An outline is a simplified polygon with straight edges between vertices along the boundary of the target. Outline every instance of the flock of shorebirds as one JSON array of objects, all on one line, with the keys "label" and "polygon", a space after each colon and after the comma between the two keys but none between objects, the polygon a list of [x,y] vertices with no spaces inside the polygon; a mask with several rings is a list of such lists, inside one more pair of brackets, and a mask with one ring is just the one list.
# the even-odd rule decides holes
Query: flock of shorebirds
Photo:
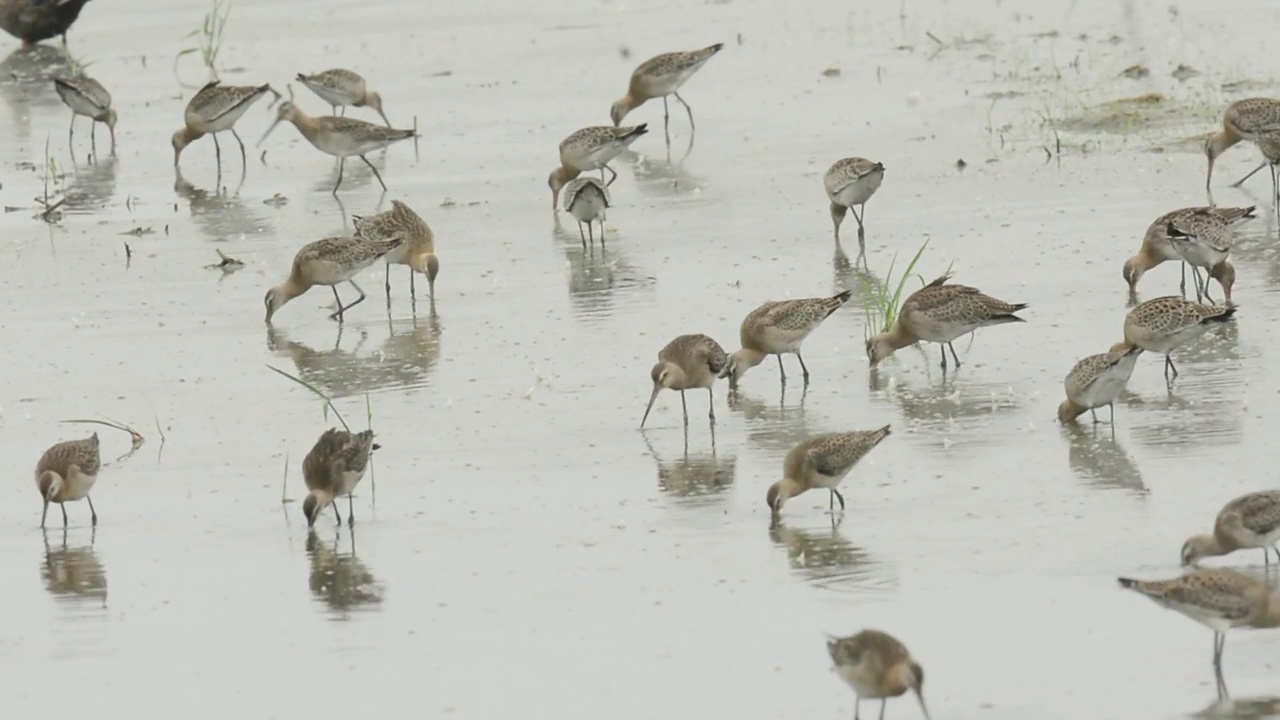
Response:
[{"label": "flock of shorebirds", "polygon": [[[1123,322],[1123,338],[1106,352],[1082,358],[1066,375],[1058,419],[1067,424],[1104,406],[1112,410],[1143,352],[1160,353],[1170,390],[1178,373],[1171,353],[1234,317],[1231,225],[1253,217],[1253,208],[1206,207],[1176,209],[1151,222],[1138,253],[1122,267],[1134,306]],[[716,44],[698,50],[658,55],[634,69],[626,94],[609,108],[612,125],[587,127],[570,134],[559,146],[559,164],[548,177],[553,212],[563,194],[565,210],[577,219],[584,246],[595,241],[595,222],[603,245],[605,213],[612,201],[608,188],[617,174],[608,164],[648,131],[647,124],[621,126],[625,116],[648,101],[662,99],[669,145],[669,97],[683,105],[693,131],[693,111],[678,90],[724,46]],[[776,355],[782,383],[788,382],[782,355],[795,355],[806,387],[811,377],[800,351],[803,341],[852,296],[848,291],[832,296],[766,302],[747,314],[740,327],[740,349],[730,353],[706,334],[681,334],[660,350],[650,373],[653,388],[640,425],[643,427],[662,389],[680,392],[684,423],[688,427],[687,390],[706,389],[711,423],[715,422],[713,387],[725,377],[733,394],[747,371]],[[415,274],[426,274],[432,302],[439,265],[430,228],[409,206],[395,199],[390,210],[356,221],[354,235],[321,239],[298,250],[286,280],[267,291],[264,300],[267,324],[286,303],[316,286],[330,286],[337,304],[336,320],[366,297],[353,278],[378,261],[409,266],[412,298]],[[947,273],[905,298],[888,325],[865,342],[871,372],[896,350],[925,341],[939,344],[944,373],[948,351],[957,370],[961,363],[951,342],[980,328],[1024,321],[1016,314],[1028,306],[994,298],[972,287],[950,283]],[[1211,628],[1215,633],[1213,663],[1220,691],[1225,693],[1220,660],[1229,628],[1280,626],[1280,592],[1253,576],[1230,569],[1198,569],[1171,580],[1149,581],[1120,578],[1120,584]],[[344,158],[358,157],[370,166],[385,191],[386,185],[365,154],[416,135],[416,130],[392,130],[379,97],[356,72],[336,69],[296,78],[334,108],[367,106],[380,114],[385,126],[340,116],[310,117],[291,100],[282,102],[263,139],[282,121],[291,122],[314,147],[339,159],[338,190]],[[831,511],[846,504],[837,487],[859,461],[891,434],[888,424],[875,430],[825,434],[803,440],[785,455],[782,479],[769,487],[765,499],[775,522],[787,500],[812,489],[827,489]],[[830,641],[827,648],[839,676],[863,699],[886,699],[914,691],[926,716],[922,669],[899,640],[875,629]],[[308,493],[302,508],[310,527],[330,505],[341,525],[337,499],[349,498],[348,526],[354,524],[351,494],[364,475],[375,444],[372,430],[356,433],[329,428],[302,461]],[[1280,491],[1263,491],[1231,500],[1217,516],[1212,533],[1188,538],[1180,554],[1183,566],[1245,548],[1262,548],[1267,570],[1273,548],[1280,564]],[[45,452],[36,466],[35,483],[43,499],[42,528],[51,502],[59,505],[67,524],[65,503],[85,499],[95,526],[98,518],[89,497],[101,465],[97,433],[87,439],[58,443]],[[216,134],[229,131],[246,154],[234,125],[252,104],[269,93],[283,100],[269,85],[234,87],[213,82],[202,88],[187,104],[183,127],[172,136],[175,169],[186,146],[205,135],[213,136],[219,168],[222,160]],[[1242,139],[1257,144],[1271,169],[1275,196],[1280,208],[1280,100],[1256,98],[1235,102],[1225,111],[1222,129],[1205,142],[1209,183],[1216,158]],[[852,156],[835,162],[823,177],[837,245],[846,213],[854,212],[860,248],[865,254],[865,205],[884,181],[884,164]],[[96,81],[81,75],[56,79],[56,90],[75,116],[86,116],[109,127],[114,152],[116,115],[109,93]],[[1143,274],[1165,261],[1183,262],[1182,296],[1163,296],[1137,304],[1136,287]],[[54,23],[21,38],[31,43],[66,31]],[[345,281],[360,295],[344,306],[336,288]],[[1185,269],[1191,266],[1197,301],[1185,300]],[[1209,277],[1220,283],[1224,302],[1220,306],[1209,296]],[[0,21],[8,19],[2,11],[15,0],[0,0]],[[45,8],[83,5],[65,1]],[[601,179],[582,175],[599,169]]]}]

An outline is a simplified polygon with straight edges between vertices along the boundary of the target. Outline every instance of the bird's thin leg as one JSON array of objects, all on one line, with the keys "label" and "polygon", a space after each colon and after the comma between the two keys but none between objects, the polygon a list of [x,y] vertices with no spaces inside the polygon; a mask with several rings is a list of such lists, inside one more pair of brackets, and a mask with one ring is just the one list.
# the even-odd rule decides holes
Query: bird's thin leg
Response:
[{"label": "bird's thin leg", "polygon": [[337,196],[337,191],[340,186],[343,176],[345,161],[345,157],[339,159],[339,172],[338,177],[332,192],[333,195]]},{"label": "bird's thin leg", "polygon": [[335,112],[339,113],[339,117],[345,117],[345,105],[343,106],[335,106]]},{"label": "bird's thin leg", "polygon": [[[806,387],[809,383],[810,379],[810,375],[799,351],[797,351],[796,354],[800,364],[802,368],[804,383]],[[781,355],[779,355],[779,359],[781,362]]]},{"label": "bird's thin leg", "polygon": [[691,133],[695,132],[696,128],[691,108],[687,102],[680,96],[678,92],[674,92],[673,94],[680,103],[685,106],[690,123]]},{"label": "bird's thin leg", "polygon": [[73,112],[69,126],[69,147],[73,146],[73,135],[74,127],[75,115]]},{"label": "bird's thin leg", "polygon": [[1114,426],[1114,403],[1107,403],[1110,411],[1109,418],[1109,423]]},{"label": "bird's thin leg", "polygon": [[[849,208],[850,211],[854,216],[860,229],[864,228],[863,227],[863,222],[862,215],[859,214],[858,210],[851,205]],[[863,209],[863,214],[865,214],[865,203],[861,206]]]},{"label": "bird's thin leg", "polygon": [[331,320],[337,318],[341,324],[345,309],[343,305],[336,289],[336,285],[332,285],[331,289],[335,298],[335,302],[337,305],[337,310],[329,316]]},{"label": "bird's thin leg", "polygon": [[217,168],[220,174],[221,166],[220,145],[217,138],[217,134],[213,133],[211,136],[215,144],[215,156]]},{"label": "bird's thin leg", "polygon": [[884,720],[885,711],[887,703],[887,698],[882,698],[882,702],[881,709],[879,716],[879,720]]},{"label": "bird's thin leg", "polygon": [[64,528],[68,527],[68,519],[65,507],[66,507],[65,502],[60,505],[64,521]]},{"label": "bird's thin leg", "polygon": [[247,169],[247,163],[245,147],[242,140],[238,135],[236,129],[232,126],[231,131],[240,148],[242,157],[242,168]]},{"label": "bird's thin leg", "polygon": [[855,713],[854,720],[859,720],[860,716],[860,698],[855,698]]},{"label": "bird's thin leg", "polygon": [[[359,294],[359,297],[354,301],[343,308],[343,313],[366,299],[366,295],[362,289],[351,280],[346,281],[355,288]],[[336,287],[335,289],[335,296],[336,294]]]},{"label": "bird's thin leg", "polygon": [[380,175],[377,169],[367,159],[364,155],[359,155],[360,159],[365,162],[365,164],[369,166],[373,172],[376,178],[379,182],[384,192],[388,189],[380,176]]},{"label": "bird's thin leg", "polygon": [[709,418],[713,426],[715,421],[714,406],[714,398],[713,389],[710,387],[708,387],[709,407]]},{"label": "bird's thin leg", "polygon": [[331,504],[335,513],[336,522],[339,527],[341,526],[342,522],[340,514],[336,506],[336,501]]},{"label": "bird's thin leg", "polygon": [[[1167,380],[1171,383],[1179,374],[1170,356],[1166,354],[1165,359],[1165,375]],[[1173,376],[1169,376],[1171,372]]]},{"label": "bird's thin leg", "polygon": [[1181,270],[1180,293],[1184,299],[1186,295],[1185,284],[1186,268],[1186,264],[1184,261],[1181,265]]},{"label": "bird's thin leg", "polygon": [[670,149],[669,120],[669,115],[668,100],[666,96],[663,96],[664,112],[664,134],[668,152]]},{"label": "bird's thin leg", "polygon": [[685,395],[685,390],[680,391],[681,396],[684,424],[687,428],[688,423],[688,419],[687,406]]},{"label": "bird's thin leg", "polygon": [[946,350],[945,346],[941,345],[940,344],[941,363],[941,367],[944,371],[947,369]]},{"label": "bird's thin leg", "polygon": [[[389,307],[391,302],[390,291],[391,292],[389,262],[386,266],[385,285],[384,284],[387,302]],[[410,271],[412,275],[412,267]]]},{"label": "bird's thin leg", "polygon": [[96,121],[91,121],[91,152],[96,159]]},{"label": "bird's thin leg", "polygon": [[95,528],[97,523],[98,518],[90,497],[86,495],[86,500],[91,510],[91,523]]},{"label": "bird's thin leg", "polygon": [[776,356],[778,361],[781,377],[782,382],[785,384],[786,380],[786,376],[785,371],[783,364],[782,356],[783,355],[779,354]]},{"label": "bird's thin leg", "polygon": [[578,226],[581,240],[584,251],[585,251],[587,247],[587,243],[585,235],[583,232],[582,223],[579,221]]},{"label": "bird's thin leg", "polygon": [[587,224],[588,237],[590,242],[590,245],[594,246],[594,231],[593,224],[589,221]]},{"label": "bird's thin leg", "polygon": [[604,219],[603,217],[599,220],[601,231],[601,239],[602,251],[605,246],[605,230]]},{"label": "bird's thin leg", "polygon": [[409,269],[411,292],[411,297],[416,297],[415,277],[414,276],[415,274],[411,266]]},{"label": "bird's thin leg", "polygon": [[961,364],[955,351],[952,343],[948,342],[947,346],[950,350],[953,359],[955,364],[955,368],[958,370]]},{"label": "bird's thin leg", "polygon": [[610,167],[607,164],[602,167],[602,181],[603,179],[603,171],[608,170],[611,176],[609,180],[606,184],[606,187],[610,186],[616,179],[617,173]]},{"label": "bird's thin leg", "polygon": [[1231,185],[1230,187],[1239,187],[1246,181],[1264,167],[1268,164],[1265,162],[1261,164],[1241,179]]},{"label": "bird's thin leg", "polygon": [[348,526],[351,527],[354,525],[354,519],[353,502],[352,495],[348,492],[349,507],[348,522]]},{"label": "bird's thin leg", "polygon": [[1097,425],[1098,421],[1095,410],[1091,408],[1090,411],[1093,423]]}]

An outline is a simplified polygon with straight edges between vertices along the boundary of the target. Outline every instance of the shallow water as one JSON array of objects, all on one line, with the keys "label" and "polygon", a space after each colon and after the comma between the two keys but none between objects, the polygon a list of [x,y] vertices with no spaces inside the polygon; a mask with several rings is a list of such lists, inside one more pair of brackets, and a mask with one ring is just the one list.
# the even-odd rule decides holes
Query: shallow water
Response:
[{"label": "shallow water", "polygon": [[[2,460],[16,469],[0,514],[0,571],[10,580],[0,621],[1,699],[19,717],[49,717],[124,705],[157,714],[336,717],[417,708],[424,717],[849,717],[854,695],[830,673],[822,635],[878,626],[902,638],[928,671],[927,698],[936,718],[1133,718],[1276,713],[1276,634],[1233,633],[1224,660],[1233,702],[1215,702],[1208,631],[1115,587],[1116,575],[1174,576],[1180,545],[1234,495],[1269,486],[1280,379],[1268,348],[1280,307],[1276,217],[1265,213],[1237,230],[1239,320],[1177,354],[1181,376],[1169,395],[1158,358],[1142,357],[1112,427],[1060,428],[1053,417],[1070,364],[1119,340],[1127,300],[1119,270],[1157,214],[1205,201],[1198,142],[1232,98],[1275,93],[1269,2],[1240,0],[1206,8],[1081,0],[1038,14],[991,3],[891,3],[859,11],[827,0],[800,13],[766,2],[422,6],[397,3],[237,4],[219,62],[225,83],[274,83],[341,63],[367,75],[397,126],[419,125],[424,138],[375,156],[389,193],[357,161],[334,200],[335,165],[285,126],[254,148],[272,115],[261,102],[239,124],[250,151],[243,185],[235,140],[223,139],[223,192],[208,139],[188,147],[176,182],[168,142],[193,91],[177,85],[171,63],[206,4],[89,4],[70,38],[120,110],[118,157],[87,165],[88,123],[77,122],[75,165],[67,153],[67,113],[48,82],[0,82],[2,197],[0,280],[11,298],[0,345]],[[931,240],[917,270],[928,279],[953,266],[957,280],[1029,306],[1026,325],[994,327],[956,345],[965,367],[943,379],[934,347],[902,350],[870,380],[862,347],[866,322],[858,295],[804,345],[813,384],[802,394],[793,358],[785,397],[772,359],[748,373],[736,404],[718,386],[713,436],[702,392],[689,393],[690,429],[682,433],[677,395],[663,393],[643,434],[637,430],[656,352],[677,333],[706,332],[732,351],[740,318],[763,300],[861,290],[863,279],[833,247],[820,175],[833,160],[854,153],[885,162],[887,180],[868,208],[868,262],[878,277]],[[700,131],[684,164],[668,163],[654,103],[627,117],[652,129],[617,166],[606,248],[583,252],[569,215],[552,220],[545,179],[565,134],[604,122],[632,67],[651,54],[720,41],[727,46],[685,89]],[[369,296],[339,331],[323,289],[294,300],[264,327],[262,293],[285,276],[295,249],[389,205],[403,198],[433,226],[442,266],[433,313],[421,281],[415,311],[399,266],[388,312],[377,267],[359,281]],[[318,399],[265,367],[272,364],[328,391],[351,426],[367,424],[366,393],[382,448],[357,497],[355,537],[324,516],[310,539],[300,512],[300,460],[328,422]],[[148,438],[139,452],[104,469],[94,496],[101,524],[91,532],[85,504],[69,505],[71,528],[40,534],[29,469],[47,445],[89,432],[58,421],[99,416],[130,422]],[[809,434],[887,424],[895,431],[845,482],[849,511],[834,529],[818,492],[789,502],[782,527],[771,528],[763,497],[789,447]],[[1244,144],[1219,159],[1213,199],[1225,205],[1269,203],[1265,172],[1241,190],[1226,187],[1258,161]],[[53,225],[34,217],[46,142],[64,177],[65,214]],[[1167,263],[1142,279],[1142,298],[1177,292],[1178,268]],[[1159,108],[1115,114],[1104,102],[1161,91]],[[40,75],[38,57],[20,51],[4,60],[4,77]],[[125,434],[98,427],[105,460],[129,451]],[[672,107],[673,162],[689,138],[682,109]],[[247,263],[238,273],[210,269],[216,248]],[[295,86],[302,107],[321,115],[324,103]],[[890,716],[919,717],[910,699],[899,699]],[[1118,75],[1139,62],[1153,73],[1137,82]],[[1182,62],[1203,73],[1182,82],[1169,75]],[[1223,562],[1256,566],[1256,550]]]}]

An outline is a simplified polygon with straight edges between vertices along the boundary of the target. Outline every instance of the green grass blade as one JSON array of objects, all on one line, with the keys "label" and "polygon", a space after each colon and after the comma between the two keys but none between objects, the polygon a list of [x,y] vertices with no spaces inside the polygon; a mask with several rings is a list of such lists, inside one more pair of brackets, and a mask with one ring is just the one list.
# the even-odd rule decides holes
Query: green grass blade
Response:
[{"label": "green grass blade", "polygon": [[306,381],[291,374],[268,364],[267,367],[271,370],[301,385],[309,390],[325,401],[326,419],[327,421],[327,411],[332,410],[339,421],[343,425],[344,429],[350,432],[350,428],[342,417],[330,398],[325,393]]}]

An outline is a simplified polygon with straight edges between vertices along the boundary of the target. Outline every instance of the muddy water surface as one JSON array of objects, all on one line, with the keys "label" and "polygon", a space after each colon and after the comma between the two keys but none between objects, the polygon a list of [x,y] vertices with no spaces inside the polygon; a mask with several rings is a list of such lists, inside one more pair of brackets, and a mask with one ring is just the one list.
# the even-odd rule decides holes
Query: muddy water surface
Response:
[{"label": "muddy water surface", "polygon": [[[274,83],[339,64],[361,71],[381,93],[393,124],[420,127],[424,138],[374,156],[389,193],[357,161],[335,201],[336,166],[285,125],[255,148],[272,115],[261,102],[239,124],[250,153],[243,183],[235,140],[224,138],[221,183],[208,138],[188,147],[177,179],[168,142],[191,95],[172,75],[173,56],[207,7],[199,2],[90,3],[71,36],[72,50],[113,93],[120,116],[118,157],[87,163],[88,125],[78,123],[73,163],[66,140],[67,111],[46,81],[49,50],[9,54],[0,85],[3,285],[0,409],[10,481],[0,511],[0,568],[7,583],[0,619],[0,697],[17,718],[124,707],[207,717],[333,717],[414,710],[423,717],[849,717],[854,697],[830,672],[822,635],[878,626],[903,638],[928,671],[926,694],[936,718],[1144,718],[1276,712],[1278,636],[1246,631],[1230,638],[1225,663],[1232,701],[1215,701],[1207,630],[1116,588],[1116,575],[1173,576],[1180,544],[1237,494],[1274,485],[1272,438],[1280,424],[1276,359],[1277,220],[1266,212],[1237,231],[1239,320],[1179,353],[1179,383],[1167,393],[1158,358],[1142,358],[1112,428],[1059,428],[1053,417],[1070,364],[1119,340],[1127,301],[1119,269],[1154,216],[1205,200],[1199,141],[1232,98],[1275,92],[1269,34],[1280,12],[1263,0],[1236,0],[1204,8],[1085,0],[1031,13],[988,2],[789,6],[768,2],[603,4],[574,0],[553,5],[258,2],[234,7],[219,61],[225,83]],[[552,219],[545,179],[560,139],[581,126],[604,123],[634,64],[654,53],[718,42],[727,48],[685,87],[700,129],[691,153],[683,111],[673,106],[670,161],[654,103],[631,114],[653,131],[618,162],[607,249],[582,250],[572,218]],[[804,393],[792,358],[785,396],[772,359],[749,372],[734,404],[718,386],[714,434],[705,419],[705,393],[691,393],[687,434],[675,393],[663,394],[644,433],[637,431],[656,351],[677,333],[707,332],[732,351],[741,316],[766,299],[830,294],[858,291],[804,346],[813,381]],[[262,297],[304,242],[351,230],[350,216],[383,210],[394,197],[408,201],[434,227],[442,266],[434,307],[397,266],[388,310],[380,267],[358,280],[370,297],[338,329],[326,290],[299,297],[264,327]],[[997,327],[957,343],[965,367],[943,378],[934,347],[902,350],[872,378],[865,365],[862,288],[928,240],[918,272],[942,274],[1029,306],[1026,325]],[[105,468],[94,496],[101,522],[93,533],[85,504],[69,505],[71,528],[41,534],[29,470],[46,446],[90,431],[58,421],[99,416],[130,422],[148,438],[140,451]],[[301,515],[300,459],[327,425],[319,399],[266,368],[272,364],[328,392],[350,425],[375,427],[382,447],[357,499],[354,535],[323,517],[310,538]],[[818,493],[793,500],[772,529],[763,497],[789,447],[809,434],[887,424],[895,433],[846,480],[847,514],[834,526]],[[855,269],[852,219],[842,253],[832,243],[820,175],[835,158],[856,154],[885,162],[889,175],[867,211],[870,274]],[[1258,161],[1244,144],[1218,161],[1217,203],[1268,205],[1266,172],[1239,190],[1226,187]],[[47,140],[67,203],[53,225],[35,218]],[[1143,298],[1177,291],[1178,268],[1166,264],[1142,279]],[[98,427],[106,460],[128,452],[125,434]],[[208,268],[218,249],[247,263],[234,274]],[[328,111],[307,89],[293,88],[308,113]],[[919,717],[908,699],[893,701],[892,717]],[[197,64],[180,65],[185,81],[202,81]],[[1228,563],[1255,566],[1256,550]],[[1179,63],[1202,74],[1176,80]],[[1149,77],[1119,77],[1140,63]]]}]

